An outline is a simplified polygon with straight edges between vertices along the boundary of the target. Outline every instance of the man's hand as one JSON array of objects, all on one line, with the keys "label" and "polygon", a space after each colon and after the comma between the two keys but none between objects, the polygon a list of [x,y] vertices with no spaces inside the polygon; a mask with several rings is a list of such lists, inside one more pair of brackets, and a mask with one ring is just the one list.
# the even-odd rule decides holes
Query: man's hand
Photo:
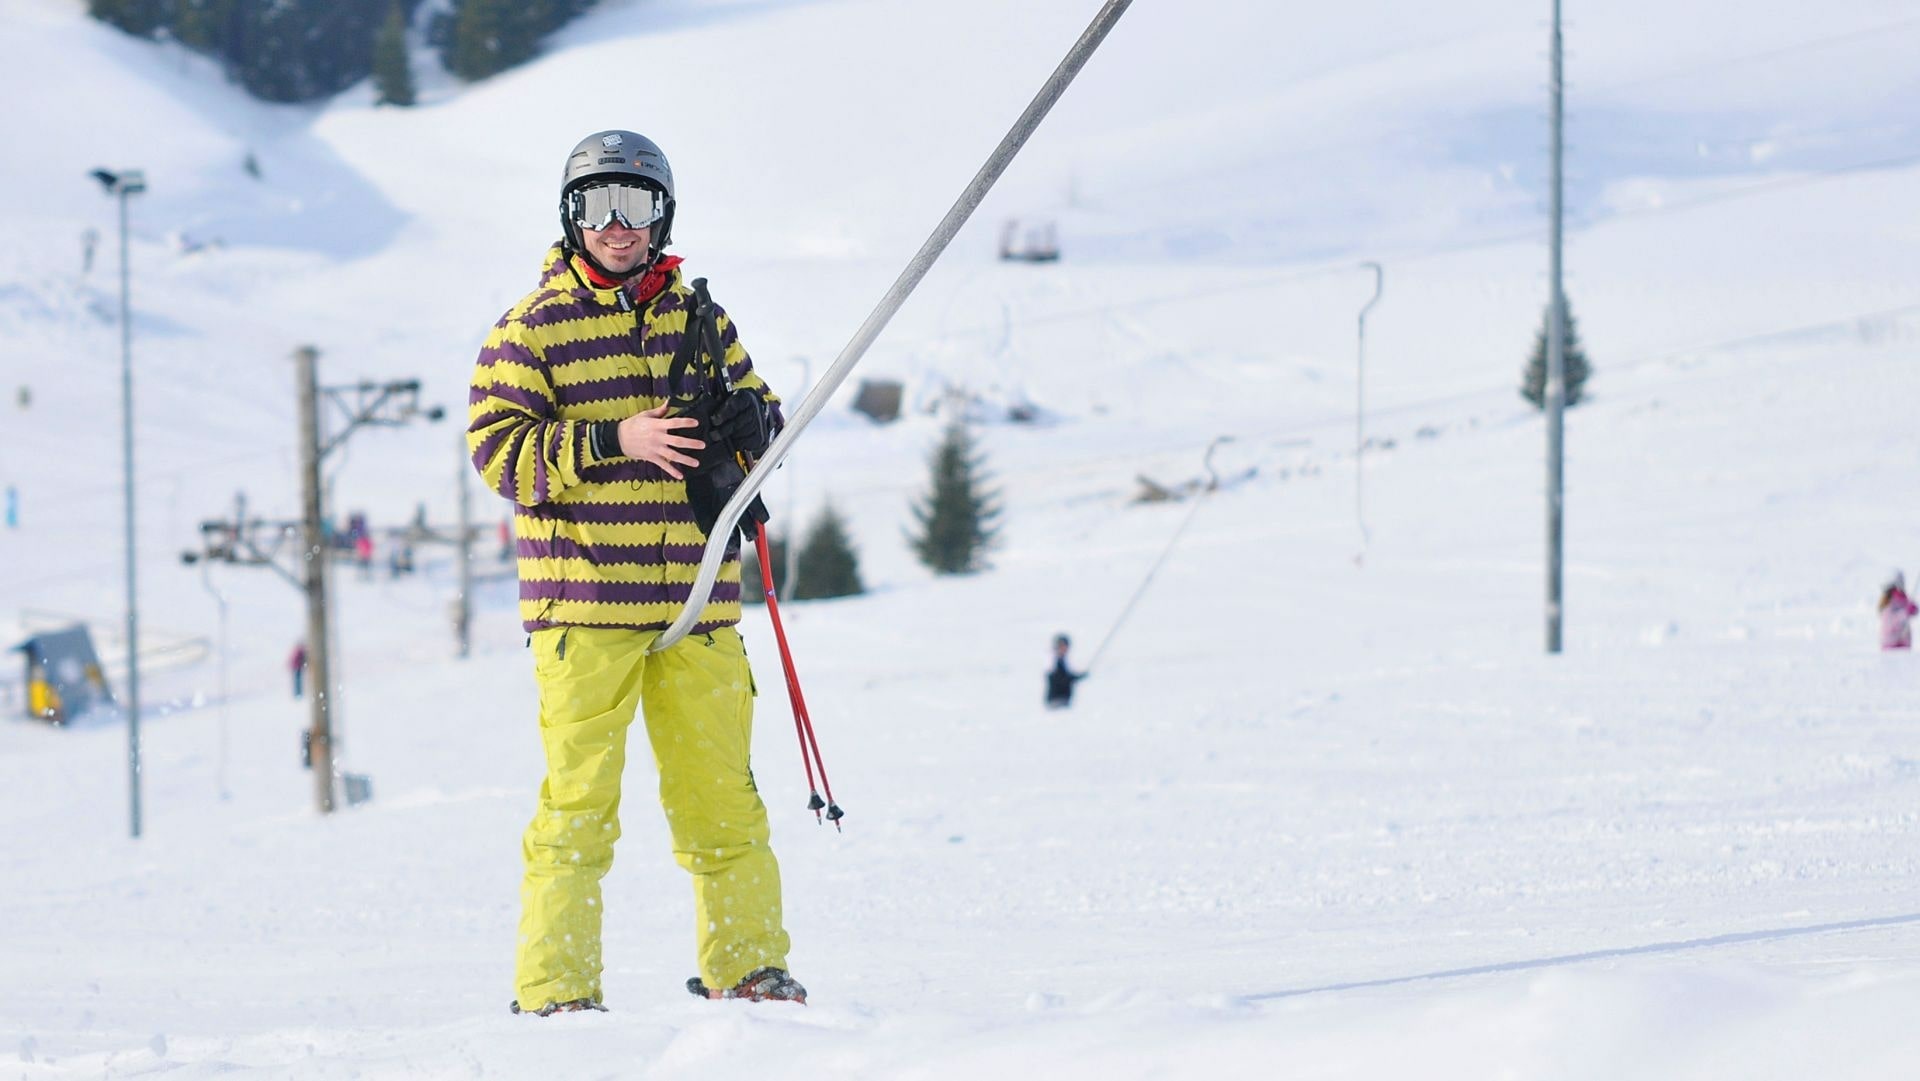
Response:
[{"label": "man's hand", "polygon": [[722,402],[713,417],[713,430],[716,437],[739,452],[756,457],[765,451],[777,433],[770,405],[762,394],[750,389],[737,389]]},{"label": "man's hand", "polygon": [[623,455],[655,464],[676,481],[685,477],[677,467],[698,465],[698,459],[681,451],[698,452],[706,447],[702,440],[685,435],[675,434],[679,429],[699,428],[699,420],[689,417],[667,417],[668,402],[635,415],[619,422],[617,432],[620,450]]},{"label": "man's hand", "polygon": [[706,447],[698,453],[697,463],[688,470],[688,476],[698,476],[727,465],[735,465],[735,454],[745,454],[750,461],[765,451],[779,430],[775,414],[764,396],[753,390],[738,389],[725,398],[708,414],[700,414],[702,422],[695,431],[687,433],[704,441]]}]

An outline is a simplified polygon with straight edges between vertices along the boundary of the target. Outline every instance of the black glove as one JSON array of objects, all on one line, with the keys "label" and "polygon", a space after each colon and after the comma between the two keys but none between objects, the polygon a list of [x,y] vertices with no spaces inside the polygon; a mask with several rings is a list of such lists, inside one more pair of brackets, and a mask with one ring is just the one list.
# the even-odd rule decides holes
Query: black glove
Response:
[{"label": "black glove", "polygon": [[710,426],[713,436],[728,445],[735,451],[755,458],[764,452],[778,433],[779,425],[777,414],[762,392],[738,388],[724,399],[714,413]]},{"label": "black glove", "polygon": [[691,409],[673,414],[677,416],[691,416],[700,421],[699,428],[683,430],[681,434],[702,440],[705,446],[694,454],[699,463],[685,470],[688,476],[704,475],[724,466],[735,466],[737,452],[753,457],[765,452],[779,429],[777,414],[761,393],[743,389],[734,391],[709,410]]},{"label": "black glove", "polygon": [[[723,508],[746,475],[735,462],[727,462],[706,472],[689,475],[686,481],[688,499],[701,532],[710,536]],[[729,556],[740,542],[742,532],[750,538],[756,535],[759,524],[768,521],[770,516],[764,502],[757,495],[751,502],[729,541]]]}]

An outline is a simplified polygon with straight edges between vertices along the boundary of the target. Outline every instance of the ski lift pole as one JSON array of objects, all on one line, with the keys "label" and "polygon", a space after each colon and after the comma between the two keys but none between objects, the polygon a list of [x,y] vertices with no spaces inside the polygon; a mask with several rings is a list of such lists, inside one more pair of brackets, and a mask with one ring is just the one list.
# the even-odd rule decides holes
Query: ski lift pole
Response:
[{"label": "ski lift pole", "polygon": [[1220,435],[1210,442],[1203,456],[1203,469],[1208,473],[1208,481],[1205,491],[1210,493],[1219,487],[1219,477],[1212,465],[1211,460],[1214,452],[1221,443],[1233,442],[1234,437],[1230,435]]},{"label": "ski lift pole", "polygon": [[1170,555],[1207,496],[1219,486],[1219,478],[1211,464],[1212,453],[1222,443],[1234,441],[1232,435],[1221,435],[1210,442],[1203,458],[1203,467],[1208,475],[1208,481],[1196,496],[1192,505],[1174,532],[1163,550],[1096,649],[1085,670],[1088,675],[1093,671],[1108,645],[1131,614],[1135,606],[1148,589],[1158,571]]},{"label": "ski lift pole", "polygon": [[1366,524],[1363,499],[1365,434],[1364,429],[1365,390],[1364,375],[1366,322],[1368,314],[1380,299],[1383,292],[1383,269],[1378,262],[1367,261],[1359,265],[1374,272],[1374,294],[1359,312],[1356,364],[1355,467],[1355,511],[1361,537],[1361,554],[1356,555],[1356,566],[1363,562],[1365,549],[1370,545],[1370,532]]},{"label": "ski lift pole", "polygon": [[722,509],[709,537],[695,582],[680,615],[655,641],[649,652],[658,652],[673,646],[689,632],[706,603],[724,561],[727,542],[742,515],[810,421],[815,417],[937,260],[1133,0],[1108,0],[860,328]]},{"label": "ski lift pole", "polygon": [[[218,795],[224,802],[232,797],[227,783],[229,754],[229,676],[228,602],[224,593],[215,586],[211,578],[211,560],[203,559],[199,562],[203,587],[215,600],[218,613],[219,658],[218,663],[219,700],[216,780]],[[244,521],[243,515],[237,513],[236,522]]]}]

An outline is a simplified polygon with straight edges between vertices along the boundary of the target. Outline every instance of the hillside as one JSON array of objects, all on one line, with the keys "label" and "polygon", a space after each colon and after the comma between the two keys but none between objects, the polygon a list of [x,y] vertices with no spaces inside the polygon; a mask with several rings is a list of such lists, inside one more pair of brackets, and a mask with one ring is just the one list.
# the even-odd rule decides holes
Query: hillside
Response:
[{"label": "hillside", "polygon": [[[142,630],[175,649],[146,669],[146,837],[126,839],[124,731],[107,716],[64,730],[0,720],[0,1054],[16,1048],[19,1077],[682,1076],[770,1069],[848,1077],[1288,1077],[1899,1078],[1920,1049],[1903,1021],[1920,1001],[1914,881],[1920,751],[1910,658],[1875,651],[1874,591],[1919,548],[1903,501],[1920,441],[1911,413],[1920,334],[1920,121],[1911,115],[1920,24],[1897,2],[1616,5],[1571,12],[1569,289],[1597,375],[1568,425],[1568,652],[1542,656],[1543,428],[1516,391],[1544,299],[1544,25],[1507,5],[1137,5],[862,367],[907,383],[910,415],[882,428],[834,401],[768,491],[777,516],[807,521],[829,497],[850,518],[870,596],[790,606],[791,634],[848,828],[811,824],[764,617],[743,626],[760,680],[755,772],[773,814],[805,1011],[719,1007],[686,997],[688,900],[638,762],[608,901],[609,1014],[537,1023],[508,1015],[520,837],[540,775],[530,664],[504,579],[482,585],[476,656],[455,661],[446,619],[454,573],[437,550],[414,579],[339,577],[345,768],[374,778],[373,802],[327,819],[312,814],[283,660],[301,630],[300,595],[266,570],[182,568],[177,557],[243,490],[255,514],[295,514],[292,349],[314,343],[331,382],[414,377],[457,416],[483,331],[534,280],[565,149],[596,127],[636,127],[667,147],[683,192],[678,249],[734,315],[766,378],[791,395],[823,370],[1098,5],[864,0],[606,0],[528,66],[471,88],[429,79],[421,108],[375,109],[362,86],[319,108],[250,103],[201,60],[89,24],[78,0],[0,2],[0,83],[10,152],[0,164],[0,484],[18,490],[22,524],[0,531],[0,629],[86,618],[115,668],[122,611],[116,219],[87,169],[144,167],[153,189],[132,203]],[[902,537],[950,389],[975,396],[1008,523],[990,573],[937,580]],[[451,522],[462,466],[457,423],[360,432],[329,470],[337,509]],[[1252,477],[1208,496],[1066,714],[1039,708],[1047,638],[1066,629],[1090,660],[1190,509],[1131,502],[1140,477],[1187,481],[1219,435],[1218,467]],[[1355,317],[1371,291],[1364,259],[1385,266],[1385,296],[1368,321],[1364,509],[1354,488]],[[993,254],[1006,218],[1057,222],[1060,264],[1001,264]],[[220,697],[218,590],[227,600],[228,695]],[[1036,406],[1041,424],[1007,423],[1008,403]]]}]

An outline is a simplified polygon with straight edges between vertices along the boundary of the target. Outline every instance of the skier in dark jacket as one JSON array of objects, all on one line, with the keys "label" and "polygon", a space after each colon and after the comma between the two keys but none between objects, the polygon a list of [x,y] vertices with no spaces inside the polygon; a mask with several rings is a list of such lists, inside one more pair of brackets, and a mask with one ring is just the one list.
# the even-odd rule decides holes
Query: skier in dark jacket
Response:
[{"label": "skier in dark jacket", "polygon": [[1085,672],[1077,673],[1070,670],[1066,660],[1071,641],[1066,634],[1058,634],[1053,641],[1054,663],[1046,675],[1047,686],[1045,703],[1048,708],[1059,709],[1070,707],[1075,683],[1089,675]]}]

